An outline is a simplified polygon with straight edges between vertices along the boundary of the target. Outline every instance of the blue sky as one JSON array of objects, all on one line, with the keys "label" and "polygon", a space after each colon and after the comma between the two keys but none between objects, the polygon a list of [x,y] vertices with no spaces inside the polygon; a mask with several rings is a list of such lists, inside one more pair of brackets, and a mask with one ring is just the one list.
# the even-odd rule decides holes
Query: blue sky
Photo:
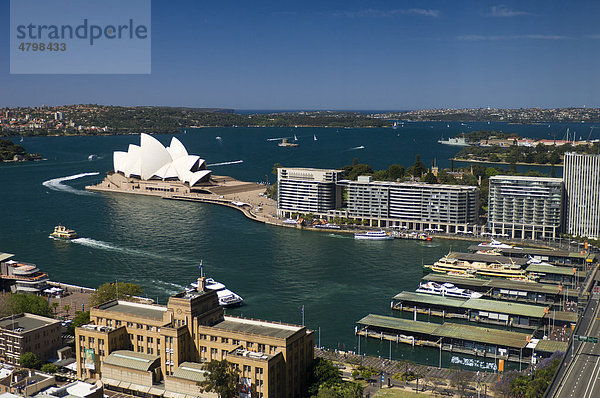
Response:
[{"label": "blue sky", "polygon": [[85,103],[124,105],[160,105],[246,109],[401,109],[476,107],[531,107],[600,106],[600,24],[600,1],[409,1],[324,1],[202,0],[152,1],[152,74],[146,75],[9,75],[9,0],[0,0],[0,54],[0,106]]}]

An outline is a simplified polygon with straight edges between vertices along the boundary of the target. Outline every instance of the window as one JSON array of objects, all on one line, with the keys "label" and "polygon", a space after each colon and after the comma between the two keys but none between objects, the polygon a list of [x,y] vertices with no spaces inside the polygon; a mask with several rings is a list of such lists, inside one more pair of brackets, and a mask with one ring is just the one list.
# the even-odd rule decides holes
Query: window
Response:
[{"label": "window", "polygon": [[251,370],[251,366],[247,365],[243,365],[243,372],[250,372]]},{"label": "window", "polygon": [[147,341],[149,344],[153,343],[153,337],[147,337]]},{"label": "window", "polygon": [[221,342],[223,343],[227,343],[226,344],[230,341],[229,340],[228,338],[223,338],[225,337],[221,338]]}]

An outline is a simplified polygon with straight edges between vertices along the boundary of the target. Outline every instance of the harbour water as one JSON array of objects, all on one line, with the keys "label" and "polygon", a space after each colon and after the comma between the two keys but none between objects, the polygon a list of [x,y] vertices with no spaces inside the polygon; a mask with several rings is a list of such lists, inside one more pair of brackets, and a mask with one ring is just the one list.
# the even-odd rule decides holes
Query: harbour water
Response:
[{"label": "harbour water", "polygon": [[[356,241],[350,236],[327,232],[321,233],[274,227],[250,221],[233,209],[208,204],[168,201],[152,197],[85,192],[84,186],[99,182],[106,171],[112,169],[112,151],[126,149],[129,143],[138,143],[139,135],[122,136],[25,138],[23,144],[28,152],[40,152],[47,160],[41,162],[0,164],[0,216],[3,226],[0,230],[0,251],[15,253],[17,259],[35,263],[54,280],[91,287],[114,280],[141,284],[146,295],[164,304],[169,295],[181,290],[198,277],[198,264],[202,259],[207,273],[245,298],[245,305],[227,313],[293,323],[302,323],[302,306],[306,325],[319,332],[321,346],[357,351],[358,342],[354,335],[355,322],[369,313],[390,315],[390,297],[403,290],[415,290],[422,275],[422,263],[430,263],[450,251],[467,249],[468,242],[437,240],[430,242],[406,241]],[[225,128],[189,129],[178,137],[191,153],[204,157],[215,173],[250,181],[273,181],[272,168],[274,163],[290,166],[323,167],[332,168],[350,164],[354,157],[379,169],[396,162],[410,167],[417,152],[428,165],[435,156],[441,166],[449,165],[448,159],[460,149],[434,143],[440,136],[460,133],[460,123],[450,124],[415,123],[399,129]],[[391,356],[437,365],[438,351],[391,344]],[[58,222],[76,230],[81,237],[71,242],[51,240],[47,236]],[[363,339],[360,351],[387,358],[390,354],[390,343]],[[270,138],[289,137],[298,136],[299,148],[281,148]],[[544,136],[543,126],[519,126],[531,130],[520,135]],[[452,357],[444,352],[443,360],[448,365]],[[171,136],[156,136],[165,144]],[[89,154],[98,154],[97,160],[88,161]],[[505,132],[513,125],[501,124]]]}]

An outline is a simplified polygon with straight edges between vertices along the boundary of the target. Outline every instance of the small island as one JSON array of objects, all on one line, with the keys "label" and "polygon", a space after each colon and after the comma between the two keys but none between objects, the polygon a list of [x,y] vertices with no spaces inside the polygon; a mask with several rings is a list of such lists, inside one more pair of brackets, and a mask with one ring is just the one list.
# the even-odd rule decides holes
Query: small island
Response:
[{"label": "small island", "polygon": [[41,155],[37,154],[30,154],[26,152],[24,147],[20,145],[16,144],[9,140],[5,139],[0,139],[0,162],[12,162],[25,161],[40,160],[42,159]]}]

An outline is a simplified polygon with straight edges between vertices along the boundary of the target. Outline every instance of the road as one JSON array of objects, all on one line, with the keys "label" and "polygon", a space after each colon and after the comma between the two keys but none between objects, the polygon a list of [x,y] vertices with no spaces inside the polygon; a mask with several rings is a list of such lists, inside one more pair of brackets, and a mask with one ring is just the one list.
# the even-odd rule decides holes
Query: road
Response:
[{"label": "road", "polygon": [[[600,344],[586,343],[576,343],[575,354],[574,360],[570,362],[566,371],[552,397],[559,398],[577,398],[600,397]],[[593,298],[582,320],[582,325],[577,334],[595,337],[600,336],[600,322],[599,313],[600,307],[598,298]]]}]

